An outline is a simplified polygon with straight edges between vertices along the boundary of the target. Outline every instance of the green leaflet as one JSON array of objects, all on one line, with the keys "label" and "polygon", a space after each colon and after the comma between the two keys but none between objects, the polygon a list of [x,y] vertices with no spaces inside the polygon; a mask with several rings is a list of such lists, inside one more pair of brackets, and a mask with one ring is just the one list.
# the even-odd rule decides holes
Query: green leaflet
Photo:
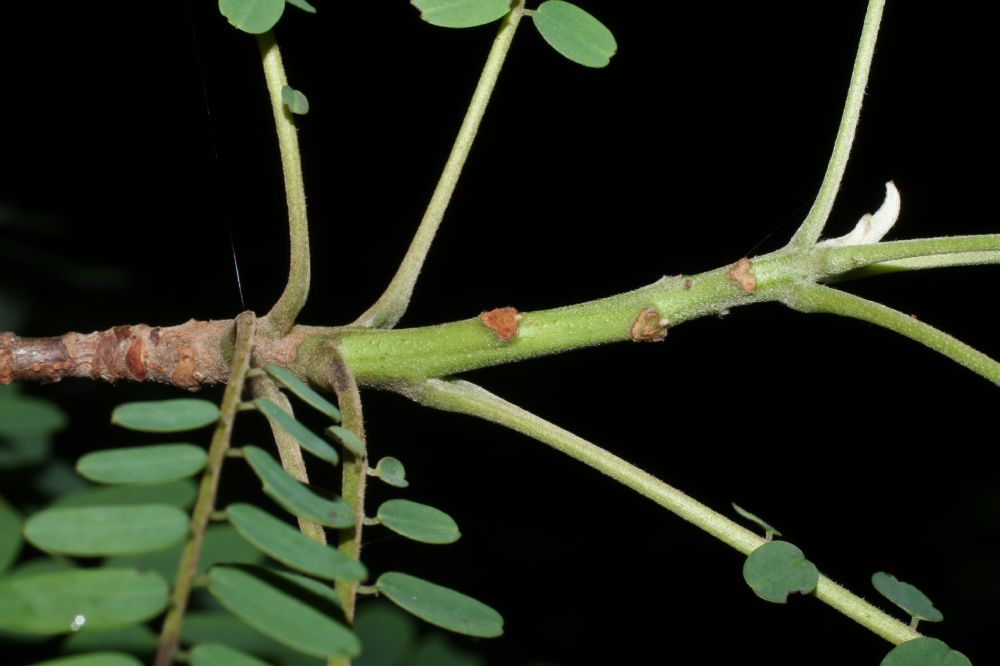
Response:
[{"label": "green leaflet", "polygon": [[818,582],[818,571],[814,564],[805,558],[801,550],[792,544],[782,541],[772,541],[761,546],[752,552],[744,563],[743,572],[744,578],[748,584],[760,598],[775,603],[785,603],[788,594],[797,592],[807,594],[814,590]]},{"label": "green leaflet", "polygon": [[285,0],[219,0],[219,10],[234,27],[251,34],[261,34],[270,31],[282,16],[285,6]]},{"label": "green leaflet", "polygon": [[440,544],[452,543],[460,539],[460,532],[456,523],[449,515],[433,507],[403,499],[393,499],[385,502],[379,507],[376,518],[379,522],[388,528],[411,539],[427,543]]},{"label": "green leaflet", "polygon": [[193,476],[202,470],[207,460],[206,452],[200,447],[190,444],[163,444],[113,449],[89,453],[80,458],[77,464],[77,471],[83,476],[95,482],[109,484],[151,484],[168,482]]},{"label": "green leaflet", "polygon": [[357,457],[363,457],[366,453],[365,443],[353,432],[339,425],[333,425],[328,427],[325,431],[330,437],[338,442]]},{"label": "green leaflet", "polygon": [[389,485],[400,488],[405,488],[409,486],[406,476],[405,468],[399,460],[390,456],[380,458],[374,470],[369,473],[379,478],[384,482]]},{"label": "green leaflet", "polygon": [[412,614],[430,623],[455,632],[480,637],[495,637],[503,634],[503,619],[495,610],[472,598],[455,591],[407,574],[396,572],[388,572],[381,575],[374,586],[391,601]]},{"label": "green leaflet", "polygon": [[52,503],[52,507],[123,505],[148,504],[168,504],[183,509],[193,506],[197,493],[196,483],[189,479],[153,485],[128,485],[101,487],[92,487],[57,497]]},{"label": "green leaflet", "polygon": [[[341,414],[337,406],[286,370],[278,366],[272,365],[265,365],[264,369],[277,383],[295,395],[309,406],[324,414],[336,422],[340,422]],[[288,100],[284,100],[285,93],[283,89],[283,101],[288,105]]]},{"label": "green leaflet", "polygon": [[265,663],[253,656],[218,643],[203,643],[195,646],[191,651],[190,660],[191,666],[269,666]]},{"label": "green leaflet", "polygon": [[336,451],[332,446],[274,403],[266,399],[255,399],[254,404],[258,410],[266,416],[269,420],[295,439],[305,449],[322,459],[333,464],[339,463],[339,457]]},{"label": "green leaflet", "polygon": [[4,506],[0,506],[0,575],[17,560],[22,545],[21,528],[21,516],[12,509]]},{"label": "green leaflet", "polygon": [[99,652],[59,658],[36,663],[31,666],[142,666],[141,662],[131,655],[113,652]]},{"label": "green leaflet", "polygon": [[96,569],[74,569],[0,579],[0,629],[29,634],[54,634],[67,633],[85,626],[89,629],[111,628],[145,621],[159,614],[166,607],[168,590],[166,582],[156,574],[137,572],[133,570],[100,568]]},{"label": "green leaflet", "polygon": [[[264,555],[239,534],[232,526],[224,524],[210,524],[205,531],[198,564],[198,575],[203,575],[213,566],[218,563],[241,564],[260,564],[264,559]],[[169,581],[175,577],[184,547],[184,542],[179,542],[170,548],[154,552],[135,555],[121,555],[109,557],[105,561],[105,566],[113,567],[134,568],[140,571],[155,571]]]},{"label": "green leaflet", "polygon": [[972,666],[971,661],[962,653],[951,649],[943,642],[937,639],[925,637],[921,637],[901,644],[892,649],[883,660],[879,666]]},{"label": "green leaflet", "polygon": [[585,66],[599,68],[607,66],[611,57],[617,52],[617,43],[612,33],[601,22],[579,7],[563,0],[549,0],[542,3],[532,15],[533,22],[545,41],[562,55],[572,61]]},{"label": "green leaflet", "polygon": [[365,566],[336,549],[308,538],[295,528],[254,506],[247,504],[233,504],[227,508],[226,513],[230,522],[246,539],[272,558],[304,573],[332,580],[361,581],[367,576]]},{"label": "green leaflet", "polygon": [[730,503],[737,514],[762,528],[765,532],[766,537],[769,541],[772,536],[781,536],[781,532],[758,516],[744,509],[735,503]]},{"label": "green leaflet", "polygon": [[181,432],[198,429],[215,423],[219,416],[219,409],[214,403],[199,399],[181,398],[168,400],[125,403],[115,408],[112,413],[112,423],[128,429],[144,432],[166,433]]},{"label": "green leaflet", "polygon": [[935,608],[932,602],[926,595],[913,585],[900,581],[890,574],[883,572],[878,572],[872,575],[872,584],[882,595],[916,619],[934,622],[939,622],[943,620],[943,614]]},{"label": "green leaflet", "polygon": [[411,0],[411,4],[419,10],[422,20],[435,26],[451,28],[463,28],[479,26],[498,20],[507,14],[510,8],[510,0]]},{"label": "green leaflet", "polygon": [[285,509],[298,517],[329,527],[345,528],[354,526],[354,516],[351,507],[340,497],[328,498],[320,496],[308,486],[299,482],[288,475],[277,461],[265,451],[256,447],[249,446],[243,448],[246,460],[263,483],[264,492]]},{"label": "green leaflet", "polygon": [[288,581],[261,568],[217,566],[209,572],[209,589],[213,596],[229,610],[259,631],[303,653],[321,657],[352,657],[360,653],[360,643],[351,631],[330,616],[329,604],[317,604],[297,587],[289,587]]},{"label": "green leaflet", "polygon": [[175,507],[162,504],[143,505],[76,507],[61,507],[46,509],[31,516],[25,524],[24,533],[26,539],[40,549],[54,553],[77,556],[96,556],[141,553],[164,549],[182,540],[188,531],[189,521],[187,514]]}]

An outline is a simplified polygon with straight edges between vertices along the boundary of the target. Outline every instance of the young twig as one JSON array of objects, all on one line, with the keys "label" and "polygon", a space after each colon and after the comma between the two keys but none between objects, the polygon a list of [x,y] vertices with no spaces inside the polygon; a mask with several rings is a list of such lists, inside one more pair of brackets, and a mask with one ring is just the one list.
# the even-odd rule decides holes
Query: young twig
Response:
[{"label": "young twig", "polygon": [[268,327],[282,336],[290,330],[307,299],[310,286],[310,252],[305,195],[297,134],[292,115],[285,106],[282,97],[282,91],[287,81],[280,52],[272,31],[257,37],[274,118],[280,150],[288,214],[290,245],[290,257],[289,276],[282,294],[265,318]]},{"label": "young twig", "polygon": [[515,0],[496,37],[445,166],[412,242],[390,284],[376,302],[353,323],[359,326],[381,328],[393,328],[406,311],[418,276],[458,181],[485,112],[492,92],[509,49],[516,29],[524,13],[524,0]]},{"label": "young twig", "polygon": [[870,0],[867,11],[844,108],[833,151],[822,183],[815,201],[805,219],[789,243],[790,247],[806,248],[814,244],[819,238],[829,217],[844,174],[854,139],[867,83],[885,0]]},{"label": "young twig", "polygon": [[215,507],[215,500],[222,468],[230,442],[233,426],[240,401],[255,339],[256,319],[252,312],[244,312],[235,319],[235,345],[231,367],[231,374],[224,393],[220,409],[220,417],[213,434],[208,453],[208,460],[202,478],[196,503],[192,513],[191,528],[182,554],[171,597],[169,610],[164,621],[155,662],[156,666],[168,666],[172,663],[179,644],[185,614],[193,580],[197,574],[200,554],[206,528]]},{"label": "young twig", "polygon": [[[469,382],[457,380],[431,380],[420,384],[401,385],[395,390],[422,405],[442,410],[470,415],[504,426],[544,443],[601,472],[660,505],[746,555],[767,542],[764,538],[727,518],[662,481],[607,451]],[[897,644],[919,637],[919,633],[824,576],[820,576],[814,596],[892,643]]]}]

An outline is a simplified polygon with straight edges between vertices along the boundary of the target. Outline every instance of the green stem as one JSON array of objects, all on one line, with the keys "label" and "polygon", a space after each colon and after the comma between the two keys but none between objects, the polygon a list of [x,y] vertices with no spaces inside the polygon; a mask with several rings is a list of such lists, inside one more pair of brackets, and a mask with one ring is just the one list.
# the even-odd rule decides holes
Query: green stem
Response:
[{"label": "green stem", "polygon": [[860,279],[884,274],[925,269],[996,264],[1000,264],[1000,251],[983,251],[981,252],[967,252],[944,255],[930,255],[876,263],[857,270],[844,273],[839,279],[848,280]]},{"label": "green stem", "polygon": [[857,319],[878,325],[910,338],[942,354],[1000,387],[1000,364],[981,352],[932,326],[891,308],[845,292],[821,285],[803,285],[789,292],[789,296],[784,299],[786,304],[799,311],[813,313],[830,313]]},{"label": "green stem", "polygon": [[979,235],[942,237],[886,242],[864,245],[815,249],[816,255],[822,266],[824,275],[829,279],[874,264],[902,265],[912,268],[924,268],[977,263],[997,263],[1000,256],[1000,233]]},{"label": "green stem", "polygon": [[[471,383],[458,380],[430,380],[422,383],[397,386],[397,391],[423,405],[447,411],[471,415],[502,425],[540,441],[601,472],[660,505],[746,555],[765,543],[765,539],[713,510],[653,476],[603,449]],[[887,640],[896,644],[918,637],[917,632],[821,575],[815,593],[816,597]]]},{"label": "green stem", "polygon": [[[753,294],[743,291],[730,279],[728,267],[689,277],[665,278],[647,287],[615,296],[561,308],[523,313],[515,337],[508,341],[502,339],[478,318],[419,328],[388,330],[349,328],[337,330],[331,335],[360,385],[381,385],[450,375],[468,370],[632,338],[632,326],[647,309],[654,308],[672,327],[688,320],[745,303],[779,298],[773,285],[786,279],[781,273],[769,272],[765,281],[758,277],[758,288]],[[293,371],[309,374],[310,356],[308,352],[301,355]],[[327,354],[320,344],[314,343],[319,354]]]},{"label": "green stem", "polygon": [[232,435],[233,426],[240,401],[255,339],[256,319],[252,312],[243,312],[235,318],[235,344],[229,380],[225,389],[220,409],[220,416],[214,431],[208,453],[208,459],[193,512],[190,531],[182,554],[171,597],[170,606],[161,631],[155,662],[156,666],[169,666],[173,660],[178,647],[192,583],[197,574],[200,554],[205,532],[214,509],[220,476]]},{"label": "green stem", "polygon": [[[360,560],[362,543],[361,538],[365,517],[364,504],[368,466],[367,456],[356,456],[345,448],[343,452],[342,475],[342,496],[353,509],[355,522],[352,529],[342,530],[339,551],[354,559]],[[362,404],[357,384],[349,368],[334,350],[336,359],[330,368],[331,382],[337,395],[342,417],[341,424],[365,442]],[[336,587],[346,619],[353,623],[358,583],[350,581],[336,581]]]},{"label": "green stem", "polygon": [[801,248],[812,246],[818,240],[829,217],[844,174],[855,135],[884,6],[886,0],[870,0],[866,15],[845,104],[834,147],[824,178],[815,201],[806,218],[788,245]]},{"label": "green stem", "polygon": [[896,241],[861,246],[813,248],[803,251],[782,250],[752,259],[749,268],[757,283],[751,292],[744,291],[731,276],[732,265],[695,275],[667,277],[645,287],[606,298],[553,309],[521,313],[516,335],[506,342],[478,318],[418,328],[386,330],[353,328],[327,329],[311,327],[296,327],[306,336],[316,335],[313,341],[303,347],[292,370],[328,388],[328,381],[314,369],[330,362],[325,345],[334,341],[361,386],[390,386],[398,382],[415,382],[600,344],[633,339],[632,326],[640,315],[651,307],[671,328],[687,321],[755,302],[788,301],[801,285],[861,277],[857,268],[910,260],[945,265],[979,261],[1000,261],[1000,234]]},{"label": "green stem", "polygon": [[289,276],[282,294],[266,316],[268,326],[282,335],[290,330],[307,299],[310,285],[310,254],[305,194],[297,135],[292,114],[285,107],[282,97],[282,89],[288,84],[280,52],[272,32],[267,32],[257,37],[274,118],[281,157],[289,225],[290,247],[290,259]]},{"label": "green stem", "polygon": [[504,20],[495,38],[464,118],[442,173],[414,237],[395,275],[385,291],[373,305],[356,320],[355,325],[382,328],[393,328],[406,311],[422,266],[446,211],[477,133],[502,66],[510,47],[516,29],[524,13],[524,0],[514,0],[510,12]]}]

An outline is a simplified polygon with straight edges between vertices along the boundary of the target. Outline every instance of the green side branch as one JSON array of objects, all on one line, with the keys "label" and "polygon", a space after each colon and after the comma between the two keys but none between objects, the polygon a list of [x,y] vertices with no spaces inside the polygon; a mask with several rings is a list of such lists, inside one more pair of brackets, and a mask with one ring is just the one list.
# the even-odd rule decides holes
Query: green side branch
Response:
[{"label": "green side branch", "polygon": [[789,246],[802,248],[812,246],[819,238],[831,213],[846,168],[856,132],[884,7],[886,0],[870,0],[868,6],[845,103],[833,150],[821,185],[814,203],[803,222],[790,241]]},{"label": "green side branch", "polygon": [[802,312],[835,314],[873,323],[912,339],[942,354],[1000,387],[1000,364],[988,356],[942,331],[909,315],[864,298],[822,285],[804,285],[789,292],[784,301],[791,307]]},{"label": "green side branch", "polygon": [[[429,380],[419,383],[397,385],[395,390],[422,405],[446,411],[471,415],[509,428],[542,442],[612,478],[746,555],[767,542],[764,538],[717,512],[650,474],[607,451],[471,383],[460,380]],[[824,576],[820,576],[814,596],[890,642],[897,644],[919,637],[919,633]]]},{"label": "green side branch", "polygon": [[511,11],[501,24],[444,168],[413,239],[396,273],[385,291],[373,305],[357,319],[355,325],[367,327],[392,328],[405,313],[421,269],[446,211],[476,136],[518,25],[524,13],[524,0],[517,0],[512,3]]},{"label": "green side branch", "polygon": [[[355,560],[361,560],[362,534],[365,516],[364,504],[368,467],[367,455],[358,456],[344,447],[343,452],[341,495],[354,512],[354,526],[341,531],[339,546],[341,552]],[[348,365],[338,355],[334,364],[330,366],[329,372],[342,414],[342,425],[353,433],[364,443],[365,437],[362,403],[358,386]],[[353,623],[359,583],[352,581],[336,581],[336,588],[346,620]]]},{"label": "green side branch", "polygon": [[310,252],[305,192],[297,133],[292,114],[285,106],[281,92],[288,83],[279,49],[272,32],[267,32],[257,38],[274,119],[281,159],[287,208],[290,245],[289,277],[282,293],[265,319],[266,326],[282,334],[287,333],[293,325],[297,316],[306,303],[310,285]]},{"label": "green side branch", "polygon": [[232,436],[234,422],[241,398],[254,344],[257,321],[252,312],[244,312],[236,317],[233,352],[230,377],[223,395],[219,418],[210,443],[207,462],[192,515],[190,531],[184,547],[172,590],[169,609],[161,631],[155,662],[156,666],[169,666],[173,661],[179,645],[183,623],[193,582],[198,570],[198,566],[204,535],[213,512],[222,469]]}]

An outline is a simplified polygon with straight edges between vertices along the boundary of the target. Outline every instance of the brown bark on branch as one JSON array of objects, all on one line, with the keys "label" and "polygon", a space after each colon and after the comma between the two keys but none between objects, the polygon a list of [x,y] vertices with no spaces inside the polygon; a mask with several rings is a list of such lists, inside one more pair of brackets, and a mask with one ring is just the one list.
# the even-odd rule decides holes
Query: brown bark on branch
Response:
[{"label": "brown bark on branch", "polygon": [[95,379],[111,382],[121,380],[161,382],[196,391],[201,385],[227,382],[229,375],[229,363],[223,352],[223,342],[233,339],[233,320],[209,321],[192,321],[170,327],[150,327],[146,325],[119,326],[103,331],[84,334],[71,332],[61,336],[38,338],[25,338],[9,333],[0,333],[0,384],[8,384],[14,381],[55,382],[68,377]]}]

